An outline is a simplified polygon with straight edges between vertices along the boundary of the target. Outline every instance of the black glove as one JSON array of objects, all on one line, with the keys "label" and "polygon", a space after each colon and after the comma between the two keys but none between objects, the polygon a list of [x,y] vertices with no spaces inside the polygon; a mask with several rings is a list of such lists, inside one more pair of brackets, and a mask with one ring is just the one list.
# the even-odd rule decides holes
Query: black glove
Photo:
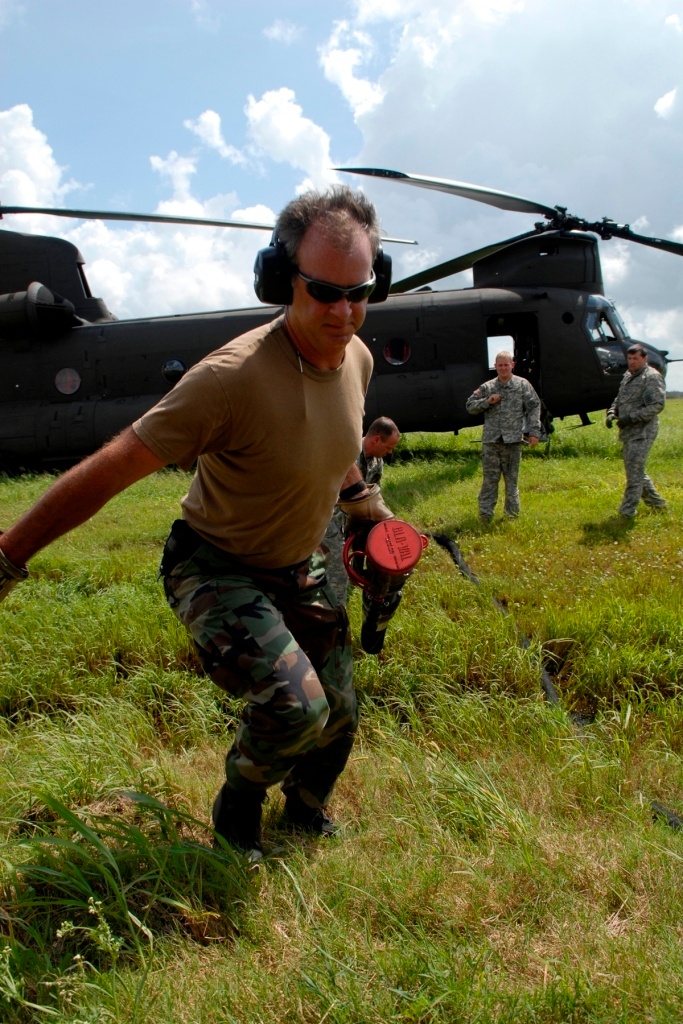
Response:
[{"label": "black glove", "polygon": [[608,429],[612,429],[616,417],[616,413],[609,409],[606,413],[606,417],[605,424]]},{"label": "black glove", "polygon": [[347,500],[338,500],[337,506],[347,516],[347,534],[355,524],[382,521],[395,518],[395,516],[384,502],[382,497],[380,488],[378,484],[373,484],[368,486],[366,493]]}]

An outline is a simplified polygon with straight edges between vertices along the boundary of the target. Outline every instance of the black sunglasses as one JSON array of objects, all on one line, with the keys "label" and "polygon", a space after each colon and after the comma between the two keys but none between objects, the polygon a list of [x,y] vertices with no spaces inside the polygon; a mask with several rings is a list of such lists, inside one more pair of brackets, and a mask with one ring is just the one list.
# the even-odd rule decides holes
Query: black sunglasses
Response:
[{"label": "black sunglasses", "polygon": [[350,288],[344,288],[337,286],[308,277],[296,269],[297,276],[305,282],[308,294],[315,300],[323,304],[333,304],[346,297],[350,303],[360,302],[370,297],[376,286],[376,278],[374,274],[371,280]]}]

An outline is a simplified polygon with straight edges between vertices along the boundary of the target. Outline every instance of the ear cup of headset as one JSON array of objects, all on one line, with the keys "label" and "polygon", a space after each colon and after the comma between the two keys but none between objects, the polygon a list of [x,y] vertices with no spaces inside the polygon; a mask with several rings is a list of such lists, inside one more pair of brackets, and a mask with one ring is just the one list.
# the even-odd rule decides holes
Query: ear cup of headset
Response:
[{"label": "ear cup of headset", "polygon": [[278,305],[289,305],[293,300],[292,279],[295,272],[294,267],[287,255],[284,245],[274,236],[269,246],[260,250],[257,254],[254,266],[254,287],[257,297],[261,302]]},{"label": "ear cup of headset", "polygon": [[[277,239],[273,238],[269,246],[260,250],[257,254],[254,266],[254,287],[257,297],[261,302],[277,305],[289,305],[293,300],[292,279],[295,269],[286,252],[284,245]],[[377,283],[368,301],[372,304],[385,301],[388,296],[391,284],[392,262],[391,257],[380,247],[373,263],[373,270]]]},{"label": "ear cup of headset", "polygon": [[380,245],[373,264],[373,271],[375,275],[377,283],[375,288],[368,299],[369,304],[373,304],[385,301],[388,296],[391,284],[392,268],[392,260],[390,256],[384,252]]}]

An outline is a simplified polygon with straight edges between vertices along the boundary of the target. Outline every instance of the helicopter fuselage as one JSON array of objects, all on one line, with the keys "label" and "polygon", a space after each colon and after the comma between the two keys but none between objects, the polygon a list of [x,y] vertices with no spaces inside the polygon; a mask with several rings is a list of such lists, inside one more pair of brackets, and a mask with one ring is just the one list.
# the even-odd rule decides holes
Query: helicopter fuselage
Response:
[{"label": "helicopter fuselage", "polygon": [[[473,264],[474,287],[455,290],[423,290],[392,295],[385,302],[369,305],[360,335],[372,351],[375,366],[366,404],[366,425],[379,414],[392,417],[403,431],[456,431],[481,421],[465,412],[468,395],[493,373],[494,354],[504,349],[514,353],[516,373],[529,379],[543,400],[547,424],[551,418],[578,415],[588,423],[588,413],[610,406],[626,367],[626,350],[631,340],[613,304],[604,297],[596,239],[590,234],[556,232],[507,246]],[[78,249],[61,239],[0,233],[0,345],[3,360],[0,381],[0,470],[17,466],[56,465],[84,457],[128,425],[165,395],[191,366],[207,354],[278,315],[278,306],[117,321],[102,301],[91,296]],[[666,354],[648,346],[650,362],[666,372]]]},{"label": "helicopter fuselage", "polygon": [[[605,298],[567,289],[508,289],[486,288],[397,295],[380,306],[370,307],[360,334],[373,353],[375,368],[366,403],[367,422],[377,415],[390,415],[406,431],[455,431],[478,422],[465,411],[466,398],[489,376],[495,352],[505,347],[514,350],[517,373],[529,378],[540,393],[551,416],[562,417],[608,407],[626,366],[625,350],[629,342],[611,305]],[[0,459],[4,462],[56,462],[83,457],[126,426],[162,397],[192,364],[237,336],[272,319],[280,311],[274,307],[79,325],[53,337],[31,336],[3,339],[3,371],[0,381]],[[611,333],[592,332],[587,317],[597,322],[602,313]]]}]

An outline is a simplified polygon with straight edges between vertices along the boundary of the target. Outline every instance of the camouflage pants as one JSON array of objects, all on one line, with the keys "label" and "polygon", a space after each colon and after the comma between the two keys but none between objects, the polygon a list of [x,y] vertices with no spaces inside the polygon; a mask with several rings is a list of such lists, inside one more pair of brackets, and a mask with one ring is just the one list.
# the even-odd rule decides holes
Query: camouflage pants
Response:
[{"label": "camouflage pants", "polygon": [[509,516],[518,516],[520,509],[520,502],[518,484],[522,443],[484,442],[482,448],[483,481],[478,500],[480,517],[490,518],[493,514],[498,498],[499,480],[503,477],[505,489],[505,514]]},{"label": "camouflage pants", "polygon": [[657,491],[652,481],[645,471],[646,461],[655,438],[623,440],[622,452],[626,476],[626,485],[619,512],[623,515],[634,515],[641,497],[645,504],[651,507],[660,508],[666,507],[666,501]]},{"label": "camouflage pants", "polygon": [[201,541],[188,558],[174,564],[173,558],[162,561],[165,591],[170,607],[191,633],[204,668],[218,686],[246,702],[233,744],[226,757],[226,779],[231,788],[248,792],[282,783],[285,790],[296,789],[304,802],[313,807],[325,805],[351,751],[358,723],[357,702],[353,686],[350,634],[345,610],[339,607],[325,581],[323,551],[317,550],[307,562],[287,569],[259,570],[241,565],[212,545]]},{"label": "camouflage pants", "polygon": [[349,578],[344,565],[342,555],[345,539],[343,535],[344,521],[344,515],[339,509],[335,509],[323,539],[323,545],[327,551],[327,579],[334,592],[338,602],[343,605],[347,605],[350,583]]}]

